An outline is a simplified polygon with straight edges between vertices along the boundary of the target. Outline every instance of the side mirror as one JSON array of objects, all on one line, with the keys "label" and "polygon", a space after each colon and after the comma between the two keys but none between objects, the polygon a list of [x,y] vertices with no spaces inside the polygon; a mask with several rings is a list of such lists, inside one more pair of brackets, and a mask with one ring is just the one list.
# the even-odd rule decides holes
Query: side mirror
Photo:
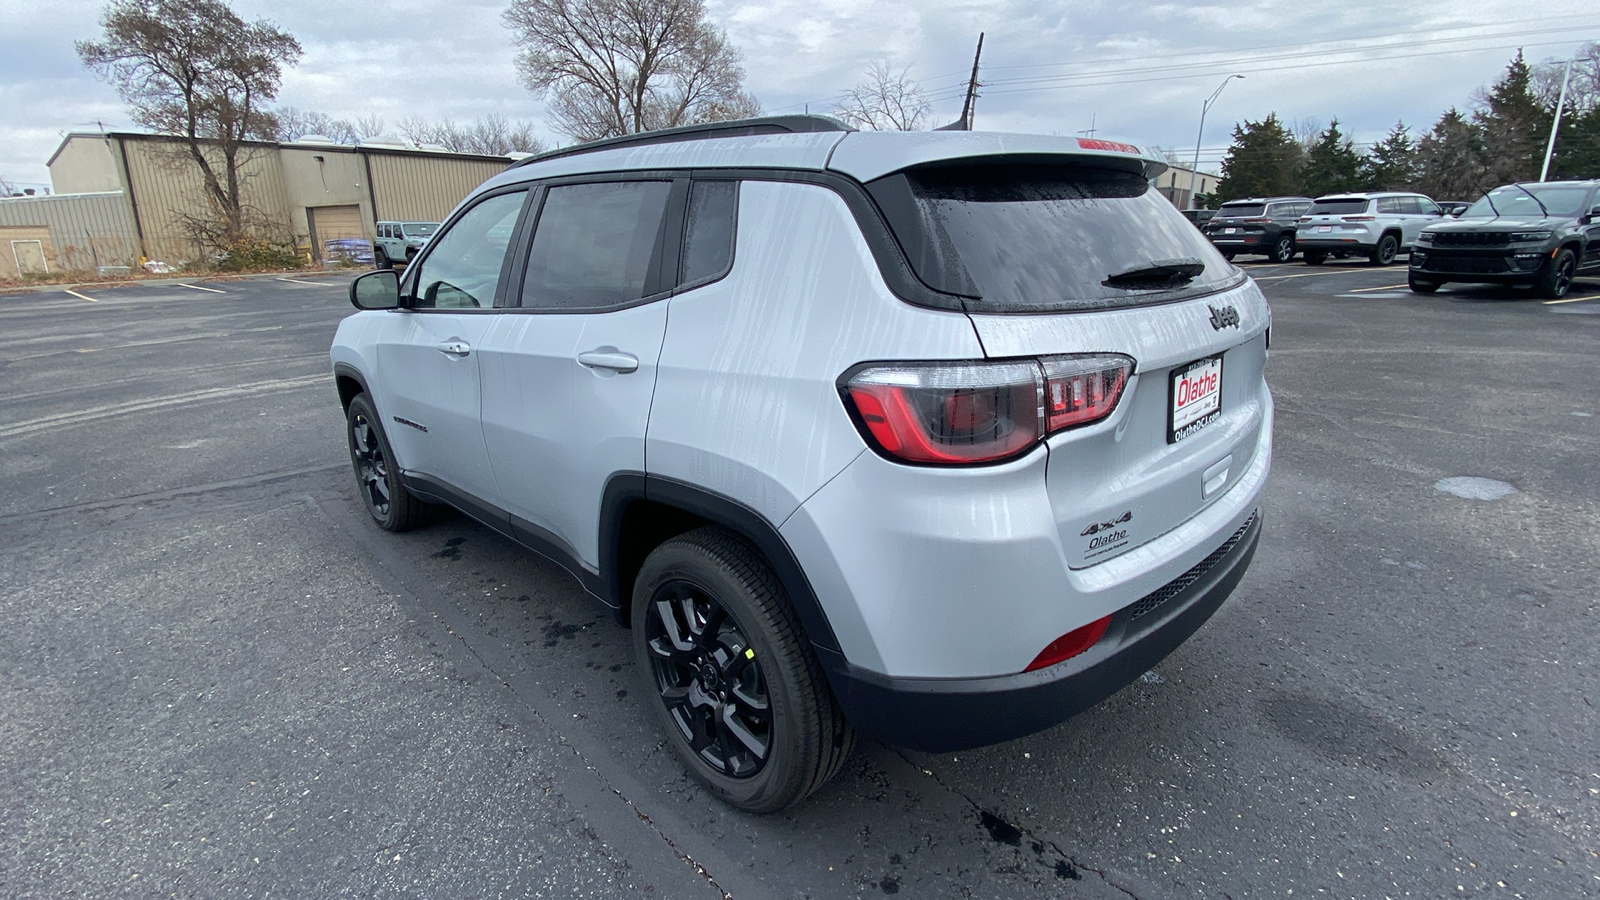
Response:
[{"label": "side mirror", "polygon": [[396,309],[400,306],[398,279],[398,273],[392,270],[378,270],[362,274],[351,282],[349,290],[350,301],[357,309],[368,310]]}]

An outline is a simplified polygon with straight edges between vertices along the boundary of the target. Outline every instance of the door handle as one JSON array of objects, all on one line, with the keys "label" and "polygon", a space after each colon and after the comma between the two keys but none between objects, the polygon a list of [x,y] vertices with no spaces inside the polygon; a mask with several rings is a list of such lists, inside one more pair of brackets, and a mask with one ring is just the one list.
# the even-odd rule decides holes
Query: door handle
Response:
[{"label": "door handle", "polygon": [[639,366],[639,360],[634,355],[612,349],[601,349],[582,352],[576,357],[578,362],[587,367],[613,370],[619,373],[630,373],[637,370]]},{"label": "door handle", "polygon": [[465,357],[471,354],[471,348],[469,344],[463,341],[448,341],[437,344],[437,348],[443,353],[457,357]]}]

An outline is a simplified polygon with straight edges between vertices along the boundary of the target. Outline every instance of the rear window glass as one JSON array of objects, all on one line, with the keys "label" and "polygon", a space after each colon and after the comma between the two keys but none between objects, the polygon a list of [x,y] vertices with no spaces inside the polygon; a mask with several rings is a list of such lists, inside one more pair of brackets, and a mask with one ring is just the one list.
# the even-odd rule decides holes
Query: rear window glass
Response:
[{"label": "rear window glass", "polygon": [[648,295],[652,270],[659,256],[670,182],[636,181],[555,186],[548,190],[530,249],[521,302],[522,307],[559,310],[595,310],[627,305]]},{"label": "rear window glass", "polygon": [[1217,212],[1217,216],[1230,217],[1254,217],[1263,215],[1264,209],[1264,204],[1258,203],[1224,203]]},{"label": "rear window glass", "polygon": [[1314,202],[1310,210],[1309,215],[1338,215],[1353,214],[1365,212],[1370,201],[1366,199],[1353,198],[1355,199],[1339,199],[1321,200]]},{"label": "rear window glass", "polygon": [[1007,312],[1108,308],[1154,302],[1222,289],[1241,277],[1200,232],[1140,174],[1088,167],[989,163],[981,166],[953,166],[913,170],[874,181],[869,187],[919,278],[932,289],[979,300],[972,311]]}]

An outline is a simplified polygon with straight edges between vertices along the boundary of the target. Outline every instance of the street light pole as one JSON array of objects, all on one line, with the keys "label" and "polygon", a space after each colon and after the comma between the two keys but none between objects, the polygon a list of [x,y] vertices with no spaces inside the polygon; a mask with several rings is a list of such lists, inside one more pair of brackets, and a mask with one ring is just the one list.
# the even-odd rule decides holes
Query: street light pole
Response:
[{"label": "street light pole", "polygon": [[1242,79],[1246,77],[1241,74],[1228,75],[1217,89],[1203,104],[1199,130],[1191,173],[1188,209],[1196,209],[1195,198],[1195,189],[1196,173],[1201,142],[1203,137],[1204,121],[1210,105],[1216,101],[1229,82],[1234,79]]},{"label": "street light pole", "polygon": [[1556,140],[1569,82],[1572,62],[1570,58],[1566,64],[1560,96],[1557,105],[1539,181],[1546,182]]}]

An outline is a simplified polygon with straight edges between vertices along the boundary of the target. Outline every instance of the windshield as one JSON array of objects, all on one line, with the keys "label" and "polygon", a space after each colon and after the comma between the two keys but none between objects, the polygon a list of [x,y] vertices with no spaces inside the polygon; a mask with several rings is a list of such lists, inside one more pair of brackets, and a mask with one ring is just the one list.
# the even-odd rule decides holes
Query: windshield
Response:
[{"label": "windshield", "polygon": [[1224,203],[1215,214],[1220,217],[1254,217],[1261,216],[1265,211],[1265,203]]},{"label": "windshield", "polygon": [[[984,163],[913,170],[874,181],[869,187],[919,278],[932,289],[981,300],[972,306],[975,311],[1006,312],[1086,309],[1133,305],[1210,292],[1231,285],[1240,276],[1204,236],[1138,173],[1067,165],[1033,165]],[[1111,277],[1181,260],[1197,266],[1193,274],[1178,278],[1115,279]]]},{"label": "windshield", "polygon": [[1365,212],[1370,201],[1365,198],[1336,198],[1314,202],[1307,215],[1341,215],[1356,214]]},{"label": "windshield", "polygon": [[419,236],[430,236],[434,234],[439,227],[439,223],[427,223],[414,222],[402,224],[402,230],[403,234],[408,237]]},{"label": "windshield", "polygon": [[[1576,216],[1585,211],[1583,205],[1589,193],[1588,186],[1531,184],[1522,186],[1508,185],[1491,190],[1487,197],[1478,199],[1460,217],[1491,217],[1498,216],[1519,217],[1542,217],[1545,213],[1539,208],[1541,202],[1551,216]],[[1539,198],[1537,203],[1529,193]]]}]

